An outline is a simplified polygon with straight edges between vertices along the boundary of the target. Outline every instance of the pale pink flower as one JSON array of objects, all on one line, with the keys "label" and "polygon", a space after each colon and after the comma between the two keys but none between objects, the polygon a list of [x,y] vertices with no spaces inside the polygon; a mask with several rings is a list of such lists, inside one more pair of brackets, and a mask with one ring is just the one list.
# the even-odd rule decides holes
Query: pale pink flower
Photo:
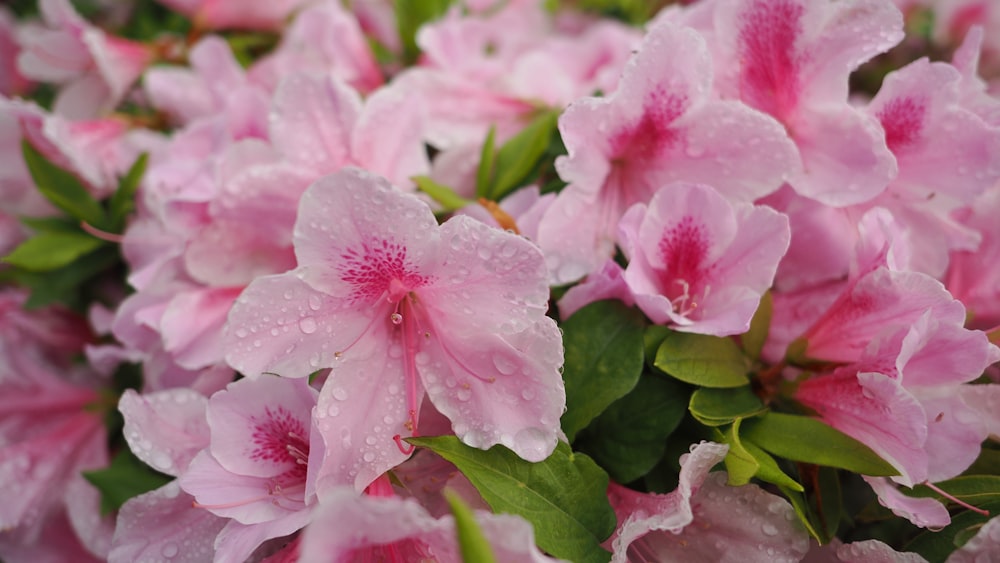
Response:
[{"label": "pale pink flower", "polygon": [[577,280],[592,271],[613,254],[618,220],[632,204],[648,202],[656,191],[671,181],[707,183],[734,201],[750,201],[776,190],[795,165],[795,148],[779,124],[771,118],[740,103],[715,99],[712,90],[712,64],[704,39],[694,31],[665,23],[653,27],[625,70],[617,90],[610,97],[577,99],[560,118],[560,133],[569,153],[555,162],[561,177],[570,183],[547,211],[540,226],[539,245],[544,249],[554,283],[561,284]]},{"label": "pale pink flower", "polygon": [[803,561],[810,563],[927,563],[923,557],[915,553],[907,552],[898,552],[888,545],[878,540],[868,540],[852,542],[847,544],[842,543],[838,538],[834,538],[821,547],[814,545]]},{"label": "pale pink flower", "polygon": [[206,413],[210,434],[209,446],[194,457],[179,477],[181,488],[196,499],[195,507],[232,520],[221,530],[215,542],[217,561],[243,561],[265,540],[293,533],[309,521],[311,500],[306,493],[307,473],[315,469],[310,456],[311,412],[316,403],[316,393],[304,379],[291,379],[265,376],[260,378],[239,380],[209,398]]},{"label": "pale pink flower", "polygon": [[[302,563],[338,563],[344,561],[427,561],[444,563],[462,560],[457,542],[454,519],[450,514],[435,519],[415,501],[394,496],[362,496],[349,489],[336,489],[318,509],[313,521],[303,532],[300,548]],[[532,526],[520,517],[506,514],[497,515],[475,510],[475,518],[497,562],[521,563],[525,562],[542,563],[554,560],[542,554],[535,545]]]},{"label": "pale pink flower", "polygon": [[780,120],[797,146],[802,165],[787,179],[797,192],[829,205],[840,206],[866,201],[879,194],[896,174],[895,160],[886,146],[876,120],[848,104],[848,75],[863,63],[895,45],[904,37],[902,16],[890,0],[852,0],[835,2],[804,0],[708,0],[686,10],[669,11],[664,18],[695,26],[708,36],[716,66],[715,85],[722,97],[739,100]]},{"label": "pale pink flower", "polygon": [[993,189],[986,192],[971,205],[955,213],[954,218],[964,226],[977,230],[981,238],[978,248],[974,250],[957,250],[950,253],[948,270],[943,278],[948,291],[963,303],[971,317],[968,324],[972,328],[987,330],[1000,324],[1000,223],[996,219],[1000,210],[1000,189]]},{"label": "pale pink flower", "polygon": [[786,501],[751,484],[735,487],[726,486],[727,475],[723,472],[709,473],[712,467],[725,458],[729,446],[708,442],[691,446],[691,453],[682,456],[679,485],[676,490],[668,494],[640,493],[612,483],[607,493],[618,518],[618,527],[607,543],[613,550],[612,563],[636,561],[684,562],[688,561],[753,562],[767,563],[799,561],[808,549],[808,535],[795,521],[793,508]]},{"label": "pale pink flower", "polygon": [[[257,61],[248,72],[251,80],[271,90],[275,89],[286,76],[297,73],[310,73],[336,77],[361,92],[368,93],[383,85],[384,78],[357,17],[343,7],[339,1],[325,0],[308,7],[298,14],[283,35],[281,43],[273,52]],[[398,38],[398,30],[393,26],[393,34]],[[358,9],[358,2],[354,2],[354,9]]]},{"label": "pale pink flower", "polygon": [[974,563],[992,560],[1000,551],[1000,518],[994,517],[988,521],[960,548],[949,556],[945,563]]},{"label": "pale pink flower", "polygon": [[273,30],[281,28],[286,18],[310,0],[225,0],[160,0],[164,5],[191,18],[196,26],[201,29],[250,29]]},{"label": "pale pink flower", "polygon": [[769,208],[747,204],[732,204],[709,186],[678,183],[669,185],[655,193],[648,205],[637,204],[624,215],[620,225],[623,248],[629,261],[623,276],[639,308],[655,323],[672,325],[676,330],[722,336],[745,332],[764,292],[770,287],[780,259],[787,249],[790,235],[787,218]]},{"label": "pale pink flower", "polygon": [[267,372],[300,378],[322,368],[334,367],[323,388],[315,414],[321,440],[310,447],[326,449],[316,486],[320,491],[350,481],[359,489],[406,458],[398,436],[416,434],[419,406],[426,392],[437,409],[452,421],[455,433],[468,445],[485,449],[500,442],[528,460],[542,460],[555,448],[559,417],[565,400],[559,369],[562,362],[561,336],[554,322],[546,316],[548,294],[540,251],[526,240],[465,217],[454,217],[439,228],[429,208],[420,200],[392,189],[385,181],[359,170],[349,169],[315,182],[302,198],[294,237],[299,268],[285,274],[258,278],[243,293],[232,310],[226,336],[227,359],[233,367],[252,377]]},{"label": "pale pink flower", "polygon": [[602,268],[589,274],[583,281],[571,287],[558,302],[560,318],[567,319],[578,310],[591,303],[607,299],[616,299],[630,307],[635,305],[635,297],[624,277],[624,271],[613,259],[608,259]]},{"label": "pale pink flower", "polygon": [[53,112],[73,119],[93,118],[117,105],[153,58],[153,52],[145,45],[113,36],[88,23],[77,14],[68,0],[41,0],[39,6],[47,27],[42,29],[23,28],[19,36],[22,51],[18,59],[19,70],[27,77],[35,80],[63,85],[54,103]]},{"label": "pale pink flower", "polygon": [[17,59],[20,49],[16,36],[16,24],[12,13],[5,7],[0,7],[0,96],[12,96],[26,94],[34,84],[21,74],[17,66]]}]

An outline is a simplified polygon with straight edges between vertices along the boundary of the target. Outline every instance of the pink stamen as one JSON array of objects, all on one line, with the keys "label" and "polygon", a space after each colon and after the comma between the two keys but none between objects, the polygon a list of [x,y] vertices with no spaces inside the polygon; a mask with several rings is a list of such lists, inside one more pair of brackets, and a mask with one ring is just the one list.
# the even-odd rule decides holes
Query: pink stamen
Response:
[{"label": "pink stamen", "polygon": [[988,516],[990,515],[989,511],[973,506],[961,500],[933,484],[928,481],[921,483],[935,492],[960,506],[984,516]]},{"label": "pink stamen", "polygon": [[415,446],[408,444],[404,445],[400,434],[393,435],[393,439],[399,451],[405,455],[409,455],[415,450]]}]

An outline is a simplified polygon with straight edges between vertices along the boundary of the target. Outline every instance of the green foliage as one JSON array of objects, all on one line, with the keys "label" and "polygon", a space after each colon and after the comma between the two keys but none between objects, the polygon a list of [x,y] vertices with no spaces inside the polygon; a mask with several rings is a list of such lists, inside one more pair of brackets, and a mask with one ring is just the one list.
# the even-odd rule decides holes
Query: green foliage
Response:
[{"label": "green foliage", "polygon": [[443,207],[444,211],[453,211],[464,207],[472,202],[463,198],[457,194],[448,186],[438,183],[426,176],[416,176],[411,179],[416,183],[418,188],[429,196]]},{"label": "green foliage", "polygon": [[560,110],[549,110],[541,113],[525,128],[509,140],[492,156],[495,131],[492,127],[484,143],[480,165],[477,171],[477,195],[497,202],[516,188],[524,185],[538,166],[550,145],[555,133]]},{"label": "green foliage", "polygon": [[1000,500],[979,505],[978,507],[989,512],[989,516],[984,515],[968,510],[953,516],[950,524],[940,531],[928,531],[919,535],[905,546],[904,550],[915,552],[927,559],[929,563],[944,563],[955,550],[961,547],[979,528],[1000,511]]},{"label": "green foliage", "polygon": [[107,514],[119,508],[129,499],[160,487],[170,481],[171,477],[156,472],[135,457],[128,448],[122,448],[114,458],[109,466],[103,469],[82,472],[83,477],[98,489],[101,494],[101,514]]},{"label": "green foliage", "polygon": [[738,419],[752,417],[766,412],[767,408],[753,392],[749,385],[739,387],[729,388],[717,388],[701,387],[692,394],[688,408],[693,416],[700,422],[708,426],[721,426],[732,423]]},{"label": "green foliage", "polygon": [[629,483],[647,474],[659,461],[665,453],[667,438],[673,433],[684,416],[689,390],[687,386],[675,380],[657,375],[644,373],[632,391],[613,403],[579,433],[574,444],[577,449],[591,456],[618,483]]},{"label": "green foliage", "polygon": [[71,173],[56,166],[50,162],[25,140],[22,144],[24,160],[37,187],[42,194],[57,207],[72,217],[101,229],[108,228],[107,216],[101,206],[90,194],[80,181]]},{"label": "green foliage", "polygon": [[409,438],[409,442],[419,447],[426,447],[456,465],[475,487],[494,511],[522,516],[533,525],[538,546],[553,556],[581,563],[605,563],[611,555],[599,545],[615,530],[616,519],[606,495],[608,476],[586,455],[572,452],[567,444],[560,442],[552,455],[542,462],[532,463],[525,461],[503,446],[496,446],[486,451],[464,445],[453,435],[431,438]]},{"label": "green foliage", "polygon": [[870,476],[890,476],[899,474],[894,468],[865,445],[818,420],[803,416],[770,412],[762,416],[746,421],[743,426],[742,438],[773,454],[791,460],[823,466],[835,467]]},{"label": "green foliage", "polygon": [[35,272],[47,272],[64,267],[81,257],[105,245],[105,242],[81,231],[76,232],[50,231],[41,233],[24,242],[3,258],[3,261],[28,271]]},{"label": "green foliage", "polygon": [[772,317],[773,301],[770,291],[763,293],[759,306],[752,319],[749,330],[739,337],[744,351],[749,357],[755,360],[759,358],[768,335]]},{"label": "green foliage", "polygon": [[[973,506],[990,503],[1000,502],[1000,475],[965,475],[940,482],[934,485],[956,498]],[[918,485],[911,490],[901,489],[907,495],[917,497],[928,497],[935,498],[943,502],[949,502],[949,500],[932,489],[923,485]]]},{"label": "green foliage", "polygon": [[748,385],[747,373],[750,367],[749,361],[736,344],[729,338],[679,332],[672,332],[662,342],[657,351],[654,363],[656,368],[684,382],[705,387],[727,388]]},{"label": "green foliage", "polygon": [[495,559],[489,544],[482,532],[471,510],[458,495],[446,489],[444,493],[455,520],[456,533],[463,563],[494,563]]},{"label": "green foliage", "polygon": [[403,47],[404,62],[409,64],[416,61],[420,52],[415,40],[417,32],[422,25],[440,18],[446,13],[453,0],[393,0],[393,4],[397,22],[397,26]]},{"label": "green foliage", "polygon": [[645,322],[641,314],[617,301],[600,301],[582,308],[562,324],[566,360],[563,375],[566,389],[567,409],[560,421],[568,439],[572,442],[579,431],[584,428],[613,402],[622,397],[636,385],[643,368],[642,336]]}]

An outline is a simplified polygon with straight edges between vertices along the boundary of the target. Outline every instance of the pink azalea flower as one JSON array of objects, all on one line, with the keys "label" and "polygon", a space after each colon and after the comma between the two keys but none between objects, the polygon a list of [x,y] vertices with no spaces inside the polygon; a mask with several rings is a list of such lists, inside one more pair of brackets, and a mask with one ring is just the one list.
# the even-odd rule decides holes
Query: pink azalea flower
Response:
[{"label": "pink azalea flower", "polygon": [[[99,402],[99,378],[89,370],[72,364],[72,359],[90,336],[83,321],[55,307],[36,312],[21,310],[27,296],[19,291],[5,290],[0,295],[0,464],[0,493],[6,500],[0,506],[0,558],[12,558],[17,554],[53,557],[60,553],[65,557],[86,559],[106,555],[111,535],[111,522],[98,515],[99,493],[82,478],[81,471],[99,469],[108,464],[106,436],[101,413],[91,408]],[[55,535],[57,528],[70,536],[50,544],[41,543]]]},{"label": "pink azalea flower", "polygon": [[18,61],[20,71],[27,77],[36,80],[64,85],[54,103],[54,113],[75,119],[95,118],[101,111],[111,109],[123,99],[129,89],[153,58],[153,52],[144,45],[109,35],[82,19],[76,12],[68,0],[41,0],[39,7],[49,29],[24,30],[19,37],[23,49]]},{"label": "pink azalea flower", "polygon": [[901,472],[894,480],[907,486],[926,481],[936,482],[958,475],[974,461],[987,434],[985,426],[958,393],[960,386],[979,377],[987,366],[1000,359],[1000,351],[988,342],[983,332],[966,330],[959,319],[946,319],[929,311],[914,320],[910,326],[900,326],[894,331],[886,327],[881,338],[876,338],[858,361],[805,381],[797,388],[796,398],[815,410],[825,422],[866,444]]},{"label": "pink azalea flower", "polygon": [[232,520],[222,529],[216,540],[217,560],[238,562],[246,559],[266,539],[285,536],[299,529],[309,521],[311,500],[306,494],[307,473],[315,468],[310,466],[311,412],[316,403],[316,391],[310,388],[305,380],[265,376],[236,382],[209,398],[206,415],[211,434],[209,446],[194,457],[179,477],[181,488],[196,499],[195,507]]},{"label": "pink azalea flower", "polygon": [[858,541],[846,544],[842,543],[839,539],[833,538],[830,542],[820,547],[814,545],[804,560],[810,563],[926,563],[925,559],[916,553],[904,552],[898,552],[887,544],[877,540]]},{"label": "pink azalea flower", "polygon": [[960,548],[949,556],[946,563],[975,563],[981,561],[987,561],[1000,552],[1000,518],[994,517],[988,521]]},{"label": "pink azalea flower", "polygon": [[580,309],[591,303],[606,299],[616,299],[628,306],[635,305],[635,298],[624,277],[624,271],[613,259],[608,259],[600,270],[591,273],[582,282],[571,287],[558,302],[560,318],[567,319]]},{"label": "pink azalea flower", "polygon": [[[351,489],[336,489],[317,511],[316,517],[303,533],[300,547],[302,563],[331,563],[345,561],[429,561],[442,562],[459,561],[462,557],[457,544],[454,520],[450,515],[434,518],[413,499],[404,499],[394,496],[360,496]],[[525,562],[542,563],[554,560],[542,554],[534,544],[534,535],[531,525],[517,516],[476,511],[475,518],[497,562],[521,563]]]},{"label": "pink azalea flower", "polygon": [[624,279],[640,308],[656,324],[670,324],[680,331],[719,335],[739,334],[746,331],[762,295],[771,285],[779,260],[788,248],[789,231],[787,218],[769,208],[742,204],[731,204],[713,189],[705,185],[676,183],[663,188],[654,195],[648,206],[639,203],[627,212],[621,222],[621,236],[629,264],[624,273]]},{"label": "pink azalea flower", "polygon": [[972,328],[987,330],[1000,324],[1000,224],[995,220],[1000,210],[1000,190],[994,189],[985,193],[971,205],[955,213],[955,219],[967,227],[976,229],[982,238],[977,249],[953,251],[950,256],[948,270],[943,278],[948,291],[962,302],[971,316],[968,325]]},{"label": "pink azalea flower", "polygon": [[802,165],[787,180],[801,194],[829,205],[842,206],[868,200],[880,193],[897,173],[893,156],[886,147],[876,120],[848,104],[848,75],[861,64],[898,43],[903,37],[902,16],[890,0],[853,0],[837,2],[802,0],[714,0],[704,7],[696,5],[687,12],[674,11],[664,17],[692,25],[709,36],[716,66],[715,85],[723,98],[737,99],[780,120],[797,146]]},{"label": "pink azalea flower", "polygon": [[613,550],[612,563],[631,561],[682,562],[686,561],[755,562],[799,561],[808,549],[808,537],[805,531],[795,524],[794,510],[786,501],[753,485],[738,487],[727,486],[725,472],[708,473],[712,467],[725,458],[729,446],[708,442],[691,446],[691,453],[682,456],[679,487],[670,494],[640,493],[612,483],[607,493],[618,518],[618,528],[607,543]]},{"label": "pink azalea flower", "polygon": [[16,36],[16,28],[13,14],[5,7],[0,7],[0,96],[14,96],[27,93],[33,83],[23,76],[17,66],[17,59],[20,49]]},{"label": "pink azalea flower", "polygon": [[300,378],[326,366],[335,368],[323,386],[315,413],[320,438],[310,447],[326,449],[316,483],[320,494],[331,485],[352,482],[360,489],[407,457],[398,444],[400,434],[417,434],[416,422],[425,392],[438,410],[452,421],[455,433],[468,445],[485,449],[500,442],[528,460],[542,460],[555,448],[559,417],[565,401],[559,369],[562,362],[561,336],[554,322],[545,316],[548,294],[541,254],[526,240],[464,217],[456,217],[439,227],[429,208],[416,198],[394,191],[384,180],[350,168],[314,183],[302,198],[294,237],[299,268],[285,274],[258,278],[243,293],[232,310],[226,334],[227,359],[234,368],[251,377],[267,372]]},{"label": "pink azalea flower", "polygon": [[648,202],[655,191],[671,181],[707,183],[716,187],[729,199],[748,202],[776,190],[794,167],[795,149],[778,122],[737,102],[716,100],[712,94],[712,63],[704,40],[695,31],[664,23],[653,28],[629,63],[614,94],[601,98],[584,98],[573,103],[560,118],[560,131],[569,153],[555,162],[561,177],[569,183],[543,217],[538,239],[547,256],[554,284],[574,281],[594,270],[613,254],[617,222],[632,204]]},{"label": "pink azalea flower", "polygon": [[416,38],[422,52],[421,65],[400,75],[400,80],[424,99],[431,117],[426,137],[429,143],[441,149],[482,141],[491,125],[496,125],[498,138],[504,140],[523,126],[540,106],[562,107],[581,96],[590,95],[599,90],[607,94],[614,90],[618,75],[638,40],[636,32],[620,24],[604,21],[593,23],[574,33],[561,32],[538,2],[507,2],[478,14],[465,15],[457,8],[440,20],[422,27]]},{"label": "pink azalea flower", "polygon": [[[271,90],[275,89],[284,77],[297,73],[309,73],[335,77],[347,83],[360,92],[367,93],[373,91],[383,84],[383,76],[357,18],[341,6],[339,2],[327,0],[316,3],[300,12],[283,34],[281,43],[274,52],[256,62],[249,72],[251,80]],[[393,32],[398,38],[398,30],[393,26]]]},{"label": "pink azalea flower", "polygon": [[231,28],[271,30],[280,28],[290,14],[306,3],[306,0],[253,0],[249,2],[242,0],[160,0],[164,5],[191,18],[199,29],[227,29]]}]

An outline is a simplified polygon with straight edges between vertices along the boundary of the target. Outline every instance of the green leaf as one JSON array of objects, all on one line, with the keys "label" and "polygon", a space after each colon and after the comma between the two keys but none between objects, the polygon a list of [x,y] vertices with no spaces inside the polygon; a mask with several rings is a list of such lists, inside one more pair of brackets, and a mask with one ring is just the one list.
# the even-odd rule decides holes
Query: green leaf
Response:
[{"label": "green leaf", "polygon": [[497,153],[494,169],[495,177],[486,197],[494,201],[499,201],[510,192],[524,183],[548,147],[556,128],[559,111],[545,111],[524,129],[504,144]]},{"label": "green leaf", "polygon": [[22,144],[24,158],[33,180],[41,193],[57,207],[72,216],[80,220],[102,229],[106,227],[106,216],[100,205],[90,194],[84,186],[73,174],[54,165],[47,160],[25,140]]},{"label": "green leaf", "polygon": [[723,442],[730,446],[724,461],[728,476],[728,486],[741,486],[749,483],[751,478],[758,472],[760,465],[750,452],[744,448],[739,438],[739,428],[742,420],[736,419],[721,437]]},{"label": "green leaf", "polygon": [[821,521],[827,538],[836,537],[843,513],[842,497],[838,471],[829,467],[818,467],[818,491],[815,491],[817,502],[816,502]]},{"label": "green leaf", "polygon": [[135,457],[128,448],[123,448],[114,458],[109,466],[103,469],[82,472],[83,477],[98,489],[101,494],[101,514],[107,514],[119,508],[129,499],[162,486],[172,479],[168,476],[155,472]]},{"label": "green leaf", "polygon": [[749,362],[737,345],[729,338],[679,332],[672,332],[662,343],[656,353],[655,367],[676,378],[695,385],[721,388],[738,387],[749,384],[747,373],[749,369]]},{"label": "green leaf", "polygon": [[763,294],[757,310],[752,318],[749,330],[744,334],[740,338],[743,349],[747,356],[755,360],[759,358],[767,338],[772,317],[773,303],[773,299],[769,290]]},{"label": "green leaf", "polygon": [[451,211],[462,208],[472,203],[472,202],[463,198],[457,194],[449,187],[438,183],[426,176],[417,176],[412,178],[420,190],[427,194],[444,208],[445,211]]},{"label": "green leaf", "polygon": [[920,534],[904,547],[904,550],[918,553],[931,563],[944,563],[953,552],[962,545],[962,541],[968,539],[969,529],[981,526],[1000,511],[1000,502],[992,502],[978,506],[991,514],[986,516],[967,510],[953,516],[950,524],[940,531],[930,531]]},{"label": "green leaf", "polygon": [[2,259],[3,261],[32,272],[47,272],[66,266],[80,257],[99,248],[107,243],[83,232],[49,231],[37,235],[27,240]]},{"label": "green leaf", "polygon": [[496,130],[495,126],[491,126],[488,133],[481,150],[480,157],[480,162],[476,174],[476,193],[477,197],[488,197],[493,179],[494,173],[494,166],[496,157],[495,142],[495,134]]},{"label": "green leaf", "polygon": [[899,473],[865,445],[818,420],[808,417],[770,412],[762,416],[746,421],[743,427],[742,436],[770,453],[790,460],[838,468],[870,476],[891,476]]},{"label": "green leaf", "polygon": [[393,4],[397,22],[397,26],[403,47],[405,63],[412,63],[416,61],[420,51],[415,40],[416,33],[422,25],[440,18],[444,15],[453,0],[394,0]]},{"label": "green leaf", "polygon": [[47,232],[51,231],[81,233],[83,232],[79,224],[79,222],[64,216],[57,217],[19,217],[20,222],[36,232]]},{"label": "green leaf", "polygon": [[804,492],[803,486],[785,473],[772,456],[751,442],[746,440],[741,440],[741,445],[746,452],[752,456],[759,466],[755,477],[761,480],[798,492]]},{"label": "green leaf", "polygon": [[124,176],[120,179],[117,191],[110,197],[109,205],[110,222],[114,232],[119,232],[123,230],[127,217],[133,210],[135,206],[135,194],[146,169],[149,154],[143,153],[135,161]]},{"label": "green leaf", "polygon": [[560,421],[570,443],[574,440],[577,433],[584,428],[613,402],[626,394],[636,385],[643,368],[642,336],[645,323],[642,314],[618,301],[609,300],[593,303],[581,309],[564,322],[562,326],[566,360],[563,375],[565,383],[567,409]]},{"label": "green leaf", "polygon": [[444,494],[455,520],[456,532],[463,563],[494,563],[495,559],[489,544],[485,538],[471,510],[458,495],[446,489]]},{"label": "green leaf", "polygon": [[733,423],[736,419],[753,417],[767,411],[767,408],[753,392],[750,386],[731,388],[699,388],[692,394],[688,408],[694,417],[700,422],[708,426],[720,426]]},{"label": "green leaf", "polygon": [[664,454],[667,438],[673,433],[684,416],[689,390],[687,386],[673,379],[647,373],[642,375],[634,389],[623,397],[613,403],[588,426],[579,433],[575,445],[577,449],[591,456],[617,483],[628,483],[641,477],[654,468]]},{"label": "green leaf", "polygon": [[[974,506],[994,502],[1000,502],[1000,475],[967,475],[940,482],[934,485],[958,499]],[[918,485],[912,489],[899,488],[903,493],[914,497],[928,497],[935,498],[944,502],[949,502],[948,499],[925,485]]]},{"label": "green leaf", "polygon": [[77,260],[61,268],[44,273],[27,271],[22,269],[10,269],[3,277],[31,290],[31,294],[26,303],[27,308],[32,309],[59,302],[73,309],[80,310],[86,301],[81,288],[87,281],[111,267],[120,259],[117,247],[105,246],[96,251],[83,256]]},{"label": "green leaf", "polygon": [[496,446],[486,451],[464,445],[453,435],[431,438],[411,438],[407,441],[419,447],[429,448],[455,465],[472,483],[494,511],[522,516],[533,525],[538,546],[553,556],[581,563],[606,563],[611,555],[599,545],[615,530],[616,518],[607,498],[606,491],[609,481],[607,475],[586,455],[574,453],[567,444],[560,442],[552,455],[542,462],[532,463],[525,461],[503,446]]},{"label": "green leaf", "polygon": [[655,359],[657,351],[664,340],[675,332],[663,325],[651,325],[646,328],[643,335],[644,347],[644,354],[646,363],[651,369],[654,368]]}]

